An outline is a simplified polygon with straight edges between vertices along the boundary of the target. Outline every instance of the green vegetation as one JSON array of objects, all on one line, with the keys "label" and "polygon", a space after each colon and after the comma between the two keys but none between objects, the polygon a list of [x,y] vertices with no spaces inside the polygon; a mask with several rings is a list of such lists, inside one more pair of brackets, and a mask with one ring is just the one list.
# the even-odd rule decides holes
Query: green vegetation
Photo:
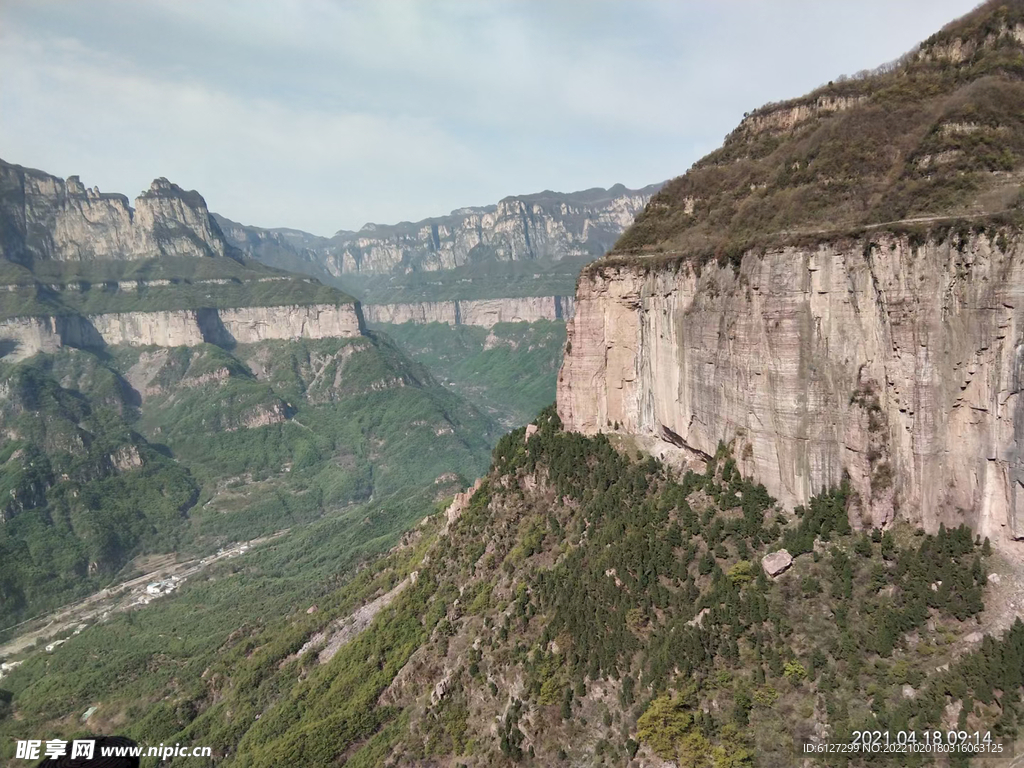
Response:
[{"label": "green vegetation", "polygon": [[[400,561],[393,559],[356,571],[355,566],[396,543],[400,534],[433,508],[432,490],[392,497],[381,503],[357,506],[308,525],[188,581],[177,594],[138,611],[120,614],[70,640],[58,653],[32,656],[21,669],[24,674],[3,681],[0,702],[13,700],[18,714],[34,727],[49,727],[54,718],[65,719],[61,733],[85,735],[77,716],[94,702],[105,702],[88,724],[95,729],[112,728],[125,731],[144,743],[186,731],[194,741],[212,744],[219,753],[232,747],[287,684],[287,677],[310,672],[308,663],[289,663],[279,670],[276,661],[295,652],[310,632],[347,612],[379,590],[392,588],[419,550],[406,551]],[[1,759],[12,758],[10,735],[25,727],[8,717],[0,706]],[[351,681],[365,671],[350,655]],[[356,713],[369,710],[363,700],[347,705]],[[318,605],[317,614],[306,614],[309,605]],[[386,562],[395,567],[387,572],[380,567]],[[371,740],[367,754],[377,749]],[[340,653],[335,665],[345,662]]]},{"label": "green vegetation", "polygon": [[426,366],[434,377],[491,415],[505,427],[510,428],[528,423],[541,409],[554,400],[557,375],[565,342],[565,322],[540,321],[535,323],[500,323],[489,329],[463,325],[455,326],[440,323],[424,324],[381,325],[382,329],[399,344],[410,357]]},{"label": "green vegetation", "polygon": [[[0,623],[9,624],[11,618],[73,596],[88,593],[107,581],[138,551],[155,548],[172,549],[180,543],[185,527],[185,512],[195,503],[199,488],[187,470],[147,443],[125,419],[120,381],[109,370],[76,370],[76,364],[59,365],[49,358],[39,357],[15,367],[0,367],[0,386],[5,393],[0,414],[8,438],[0,455],[0,492],[5,500],[0,513],[0,603]],[[62,386],[58,378],[88,380],[94,397],[86,399],[76,388]]]},{"label": "green vegetation", "polygon": [[[964,654],[959,649],[983,607],[987,551],[967,530],[855,532],[847,524],[844,488],[822,495],[794,515],[783,516],[763,488],[742,478],[724,446],[702,474],[675,475],[654,458],[619,452],[606,437],[565,433],[549,408],[528,441],[522,428],[499,440],[491,472],[445,534],[438,515],[405,537],[401,546],[353,574],[331,535],[362,536],[330,517],[231,567],[246,573],[245,579],[219,572],[152,607],[144,622],[124,619],[90,629],[49,656],[32,658],[5,681],[16,718],[0,719],[0,745],[31,729],[68,735],[81,728],[65,716],[95,704],[99,723],[120,722],[137,739],[211,744],[226,765],[326,764],[343,758],[361,766],[405,765],[444,760],[470,765],[621,765],[642,751],[688,766],[791,765],[798,745],[813,739],[815,723],[827,724],[832,744],[849,740],[852,730],[981,729],[1012,739],[1020,723],[1024,623]],[[327,664],[297,652],[318,631],[403,582],[406,588]],[[770,581],[757,565],[761,556],[785,544],[799,553],[790,572]],[[178,629],[201,601],[199,641]],[[821,757],[823,765],[863,764],[848,754]],[[948,722],[947,705],[963,703],[959,722]],[[903,765],[928,765],[928,755],[907,755]],[[222,623],[216,613],[230,595],[235,600]],[[96,655],[95,649],[113,644],[124,652]],[[318,589],[317,614],[303,610]],[[304,595],[287,604],[289,589]]]},{"label": "green vegetation", "polygon": [[429,487],[440,478],[476,477],[484,468],[494,429],[493,422],[434,381],[423,367],[408,361],[383,334],[348,340],[273,342],[237,346],[231,353],[210,344],[191,348],[116,348],[103,355],[69,349],[0,368],[0,385],[8,389],[0,419],[9,438],[0,454],[0,489],[7,500],[0,514],[0,552],[5,566],[0,581],[0,627],[107,584],[129,560],[141,553],[178,550],[200,552],[309,522],[346,505]]},{"label": "green vegetation", "polygon": [[[255,261],[226,258],[167,258],[128,261],[116,259],[74,262],[40,261],[29,270],[12,262],[0,262],[0,284],[19,286],[0,295],[0,319],[19,316],[84,314],[275,305],[337,304],[352,302],[351,297],[334,288],[267,267]],[[117,282],[137,283],[127,288],[118,288]],[[166,285],[147,285],[145,281],[167,281]]]},{"label": "green vegetation", "polygon": [[[659,254],[700,264],[709,260],[738,263],[742,253],[814,237],[825,239],[872,225],[919,217],[975,217],[1012,210],[1021,183],[1015,174],[1024,163],[1024,117],[1018,107],[1024,97],[1024,49],[1012,32],[1022,13],[1018,3],[995,0],[925,42],[920,53],[861,76],[833,81],[802,98],[763,107],[748,116],[720,147],[663,188],[614,247],[621,260],[627,255]],[[963,60],[957,60],[946,48],[958,38]],[[1020,215],[1012,215],[1014,226],[1020,226]]]}]

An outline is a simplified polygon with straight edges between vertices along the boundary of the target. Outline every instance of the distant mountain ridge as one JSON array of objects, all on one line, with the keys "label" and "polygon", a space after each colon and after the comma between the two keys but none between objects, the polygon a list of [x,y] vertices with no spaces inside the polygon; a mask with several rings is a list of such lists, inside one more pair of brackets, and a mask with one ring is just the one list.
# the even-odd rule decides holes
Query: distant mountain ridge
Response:
[{"label": "distant mountain ridge", "polygon": [[571,193],[560,193],[547,190],[538,193],[507,197],[493,205],[458,208],[447,215],[389,225],[368,223],[357,232],[341,230],[329,239],[292,230],[268,229],[244,225],[214,214],[229,241],[249,256],[272,266],[298,270],[320,277],[349,281],[387,276],[407,276],[425,272],[435,273],[499,262],[534,261],[538,262],[589,261],[604,254],[662,185],[657,183],[634,191],[619,183],[608,189],[596,188]]},{"label": "distant mountain ridge", "polygon": [[364,321],[352,297],[309,278],[283,272],[249,258],[227,240],[199,192],[186,190],[160,177],[130,205],[127,196],[87,188],[76,175],[63,180],[48,173],[0,161],[0,354],[20,358],[66,346],[92,348],[122,344],[172,346],[212,343],[225,346],[276,338],[351,338],[361,335]]}]

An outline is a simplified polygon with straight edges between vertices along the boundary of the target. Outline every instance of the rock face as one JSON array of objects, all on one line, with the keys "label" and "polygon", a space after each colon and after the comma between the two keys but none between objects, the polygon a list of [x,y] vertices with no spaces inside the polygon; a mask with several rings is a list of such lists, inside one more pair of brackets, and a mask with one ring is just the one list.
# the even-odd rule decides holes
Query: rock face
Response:
[{"label": "rock face", "polygon": [[28,266],[39,260],[82,261],[101,259],[140,259],[171,256],[190,256],[195,257],[240,255],[225,239],[218,225],[211,217],[201,194],[184,190],[162,178],[155,180],[149,190],[137,197],[134,210],[124,195],[100,193],[96,188],[87,189],[75,175],[65,181],[45,173],[0,161],[0,257]]},{"label": "rock face", "polygon": [[489,327],[505,322],[535,322],[541,320],[567,320],[573,315],[574,301],[572,297],[555,296],[551,297],[537,297],[467,300],[370,305],[364,305],[363,310],[367,322],[373,324],[399,324],[410,322],[419,324],[437,322],[452,325],[471,325]]},{"label": "rock face", "polygon": [[17,360],[41,352],[52,352],[61,347],[94,348],[116,345],[175,347],[211,343],[229,346],[239,343],[250,343],[271,339],[310,339],[355,337],[362,334],[363,323],[358,303],[335,305],[261,306],[239,308],[138,312],[82,316],[23,317],[0,321],[0,342],[6,360]]},{"label": "rock face", "polygon": [[929,530],[965,523],[994,540],[1024,537],[1024,473],[1020,454],[1024,433],[1024,401],[1021,396],[1024,361],[1024,244],[1019,234],[963,235],[917,242],[889,234],[745,254],[738,270],[709,263],[698,274],[689,267],[591,265],[581,277],[556,399],[565,427],[591,433],[613,429],[653,436],[710,455],[721,441],[730,443],[741,470],[764,483],[772,495],[789,505],[804,504],[814,493],[840,483],[847,472],[859,500],[850,517],[854,524],[885,525],[898,513]]},{"label": "rock face", "polygon": [[484,260],[508,261],[594,257],[605,254],[661,185],[653,185],[632,191],[619,184],[607,190],[596,189],[566,194],[551,192],[505,198],[495,205],[460,209],[447,216],[393,225],[366,224],[359,232],[340,231],[328,240],[292,230],[262,230],[219,218],[233,244],[267,264],[295,269],[305,262],[334,276],[387,274],[445,270]]},{"label": "rock face", "polygon": [[[30,271],[0,288],[4,321],[0,321],[0,357],[13,360],[65,346],[92,348],[122,344],[138,346],[194,346],[205,342],[228,346],[271,339],[350,337],[362,335],[363,325],[360,307],[345,296],[311,280],[270,270],[247,261],[225,238],[199,193],[185,191],[161,177],[129,207],[127,198],[87,189],[74,175],[65,182],[46,173],[0,162],[0,259],[18,263]],[[101,262],[105,264],[70,265],[66,262]]]}]

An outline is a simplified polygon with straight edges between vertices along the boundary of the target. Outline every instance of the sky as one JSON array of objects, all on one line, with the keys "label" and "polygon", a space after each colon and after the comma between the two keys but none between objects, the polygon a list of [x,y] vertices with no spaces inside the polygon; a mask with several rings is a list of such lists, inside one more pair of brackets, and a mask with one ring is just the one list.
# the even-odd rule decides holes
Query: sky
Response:
[{"label": "sky", "polygon": [[566,192],[621,183],[633,188],[677,176],[720,143],[746,112],[768,102],[800,95],[832,79],[891,61],[976,4],[973,0],[245,0],[0,0],[0,159],[62,176],[79,175],[86,185],[134,197],[160,176],[203,194],[211,210],[248,225],[297,228],[324,236],[372,222],[414,221],[465,206],[490,204],[503,197],[550,189]]}]

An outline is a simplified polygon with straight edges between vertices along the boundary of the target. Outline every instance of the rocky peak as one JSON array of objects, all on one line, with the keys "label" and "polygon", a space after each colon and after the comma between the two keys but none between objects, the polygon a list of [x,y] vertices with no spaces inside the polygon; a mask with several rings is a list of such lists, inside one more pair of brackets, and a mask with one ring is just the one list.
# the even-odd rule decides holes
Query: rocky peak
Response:
[{"label": "rocky peak", "polygon": [[160,177],[153,180],[150,186],[150,192],[162,192],[160,191],[172,192],[181,189],[175,185],[170,183],[166,177]]},{"label": "rocky peak", "polygon": [[45,173],[0,161],[0,257],[29,266],[36,261],[83,261],[105,259],[136,260],[163,256],[238,257],[237,251],[229,245],[199,192],[184,190],[164,178],[157,179],[137,198],[133,210],[124,194],[100,193],[98,187],[87,188],[78,176],[69,176],[66,182]]},{"label": "rocky peak", "polygon": [[65,183],[67,193],[70,195],[86,195],[86,189],[79,176],[74,175],[69,177],[68,177]]}]

